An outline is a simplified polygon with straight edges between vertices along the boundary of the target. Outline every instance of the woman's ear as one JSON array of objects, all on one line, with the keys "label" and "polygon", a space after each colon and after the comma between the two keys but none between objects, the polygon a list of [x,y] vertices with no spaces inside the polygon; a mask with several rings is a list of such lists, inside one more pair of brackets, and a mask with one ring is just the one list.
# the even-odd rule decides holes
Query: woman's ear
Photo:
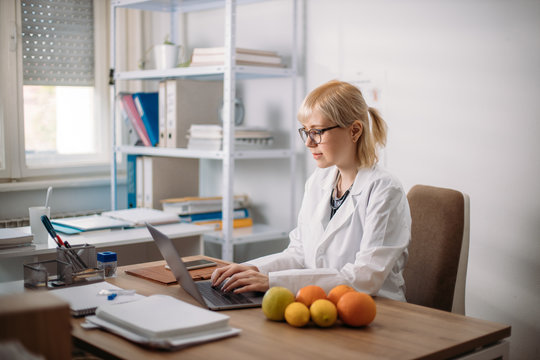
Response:
[{"label": "woman's ear", "polygon": [[359,120],[355,120],[351,126],[351,133],[353,142],[357,142],[361,135],[363,131],[363,125]]}]

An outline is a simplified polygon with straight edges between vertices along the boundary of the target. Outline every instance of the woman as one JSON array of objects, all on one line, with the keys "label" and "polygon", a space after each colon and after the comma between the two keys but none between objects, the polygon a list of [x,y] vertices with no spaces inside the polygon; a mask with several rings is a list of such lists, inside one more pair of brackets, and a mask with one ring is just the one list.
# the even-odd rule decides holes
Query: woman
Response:
[{"label": "woman", "polygon": [[306,182],[303,201],[298,217],[297,227],[291,232],[289,245],[283,252],[259,258],[244,264],[235,264],[215,270],[212,276],[213,285],[218,286],[229,277],[222,290],[240,293],[248,291],[264,291],[273,286],[283,286],[294,292],[307,285],[319,285],[327,292],[339,284],[347,284],[358,290],[374,295],[405,301],[402,271],[407,260],[411,221],[408,203],[403,189],[399,181],[378,166],[377,148],[386,145],[386,124],[377,111],[367,106],[360,91],[349,83],[330,81],[314,90],[307,96],[299,110],[298,119],[303,126],[299,131],[318,167]]}]

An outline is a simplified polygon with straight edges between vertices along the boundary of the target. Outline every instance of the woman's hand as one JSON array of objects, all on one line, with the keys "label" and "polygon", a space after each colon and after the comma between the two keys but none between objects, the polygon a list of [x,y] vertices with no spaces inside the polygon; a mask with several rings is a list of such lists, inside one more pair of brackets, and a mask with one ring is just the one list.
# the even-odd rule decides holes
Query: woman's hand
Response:
[{"label": "woman's hand", "polygon": [[259,272],[257,267],[253,266],[236,264],[232,264],[216,269],[211,276],[212,286],[218,286],[228,278],[228,279],[222,289],[224,291],[230,291],[234,290],[235,293],[241,293],[251,291],[256,291],[265,292],[269,287],[269,281],[268,276]]}]

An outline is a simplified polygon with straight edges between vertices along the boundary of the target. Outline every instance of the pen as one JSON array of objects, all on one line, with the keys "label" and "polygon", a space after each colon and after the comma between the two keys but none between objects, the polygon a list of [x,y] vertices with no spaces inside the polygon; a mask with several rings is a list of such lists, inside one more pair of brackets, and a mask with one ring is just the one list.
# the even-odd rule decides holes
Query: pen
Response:
[{"label": "pen", "polygon": [[64,244],[55,231],[47,215],[41,215],[41,220],[47,231],[52,238],[57,243],[58,247],[64,246]]},{"label": "pen", "polygon": [[[71,249],[71,245],[67,241],[63,241],[54,229],[54,228],[47,215],[42,215],[41,220],[47,231],[60,248],[63,246],[66,248]],[[75,251],[69,251],[65,253],[75,256],[72,258],[76,264],[83,269],[89,268]]]}]

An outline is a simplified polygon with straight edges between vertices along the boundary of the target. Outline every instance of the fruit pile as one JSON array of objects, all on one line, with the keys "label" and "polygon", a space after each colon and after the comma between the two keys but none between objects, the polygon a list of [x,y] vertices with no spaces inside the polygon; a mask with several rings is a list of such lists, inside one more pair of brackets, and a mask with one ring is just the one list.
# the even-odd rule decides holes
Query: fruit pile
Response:
[{"label": "fruit pile", "polygon": [[283,287],[271,287],[264,296],[261,309],[268,319],[276,321],[285,321],[289,324],[296,327],[304,327],[311,319],[318,327],[331,327],[339,318],[344,324],[355,327],[366,326],[374,320],[376,313],[376,305],[372,297],[366,293],[358,292],[353,288],[347,285],[339,285],[333,288],[327,295],[321,287],[314,285],[309,285],[300,289],[295,297],[291,291]]}]

